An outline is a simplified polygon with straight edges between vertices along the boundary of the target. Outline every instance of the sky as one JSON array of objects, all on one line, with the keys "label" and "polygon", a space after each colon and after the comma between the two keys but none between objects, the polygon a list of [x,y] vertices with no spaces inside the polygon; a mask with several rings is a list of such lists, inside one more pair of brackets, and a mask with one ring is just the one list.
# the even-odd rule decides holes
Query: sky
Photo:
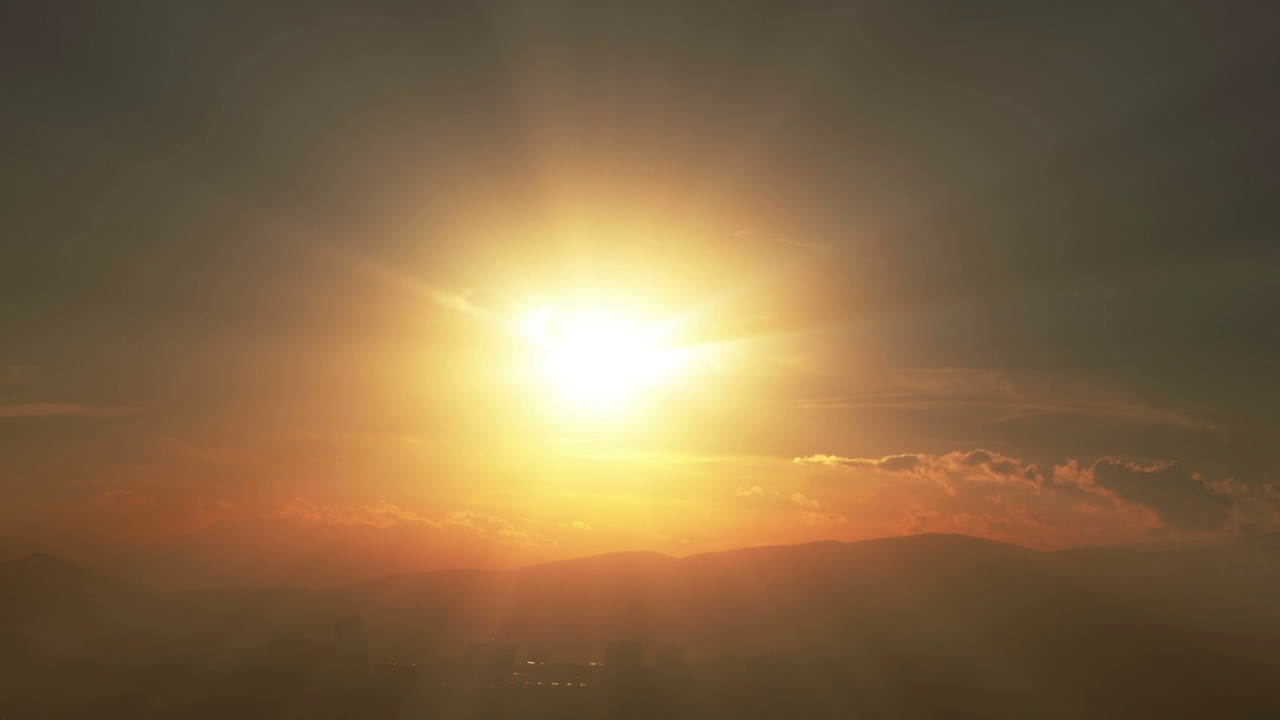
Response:
[{"label": "sky", "polygon": [[[1273,196],[1280,151],[1278,9],[1248,2],[687,2],[594,2],[23,3],[6,11],[0,46],[0,559],[42,551],[170,589],[235,584],[323,586],[441,567],[502,567],[630,549],[682,555],[757,545],[954,531],[1042,548],[1219,542],[1280,529],[1280,218]],[[565,356],[580,314],[605,313],[614,330],[655,339],[643,351]],[[643,376],[602,408],[568,392],[638,356]]]}]

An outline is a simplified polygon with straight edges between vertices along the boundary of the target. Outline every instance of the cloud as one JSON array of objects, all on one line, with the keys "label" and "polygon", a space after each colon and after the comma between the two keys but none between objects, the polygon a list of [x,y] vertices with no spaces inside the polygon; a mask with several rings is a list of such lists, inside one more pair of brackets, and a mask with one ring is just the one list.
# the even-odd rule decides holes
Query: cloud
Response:
[{"label": "cloud", "polygon": [[297,497],[282,509],[268,514],[269,516],[291,518],[309,522],[337,524],[350,526],[363,525],[379,528],[387,528],[402,523],[440,528],[443,524],[382,499],[371,505],[361,506],[329,507],[319,506],[301,497]]},{"label": "cloud", "polygon": [[[799,248],[823,255],[836,254],[843,255],[839,247],[828,242],[821,242],[808,239],[799,239],[783,234],[777,234],[766,229],[761,229],[753,227],[744,227],[730,233],[733,238],[749,239],[762,243],[772,243]],[[872,258],[858,258],[862,259],[874,259]]]},{"label": "cloud", "polygon": [[430,286],[423,286],[424,292],[439,306],[446,309],[474,317],[485,317],[491,314],[470,301],[471,290],[456,292]]},{"label": "cloud", "polygon": [[853,458],[821,454],[794,458],[793,462],[800,464],[815,464],[852,470],[863,470],[881,474],[933,482],[955,495],[957,482],[1040,485],[1042,478],[1035,465],[986,450],[978,449],[966,452],[953,452],[942,455],[908,454],[891,455],[878,458]]},{"label": "cloud", "polygon": [[468,528],[484,537],[508,539],[533,547],[554,547],[558,545],[555,541],[537,533],[518,529],[508,521],[492,515],[470,511],[454,511],[447,516],[446,524]]},{"label": "cloud", "polygon": [[389,264],[377,261],[334,246],[323,247],[323,253],[332,260],[351,270],[358,272],[385,286],[394,288],[407,294],[425,298],[446,309],[474,317],[487,317],[492,313],[472,303],[469,298],[471,294],[471,290],[451,291],[425,282]]},{"label": "cloud", "polygon": [[776,512],[787,513],[793,517],[797,515],[807,524],[827,524],[842,522],[846,519],[843,515],[831,511],[825,502],[799,491],[792,491],[789,495],[777,490],[767,491],[759,486],[753,486],[736,491],[736,496],[749,500],[750,507]]},{"label": "cloud", "polygon": [[791,495],[790,498],[792,502],[804,508],[810,508],[815,510],[820,508],[821,504],[818,500],[807,497],[801,493],[797,492]]},{"label": "cloud", "polygon": [[1204,420],[1187,411],[1156,406],[1096,389],[1078,380],[1059,377],[1025,377],[1016,382],[1004,374],[991,370],[956,368],[922,368],[896,371],[888,377],[877,378],[877,392],[798,400],[800,406],[811,409],[860,408],[917,411],[942,411],[959,410],[980,413],[987,422],[1004,422],[1039,415],[1067,415],[1105,419],[1141,425],[1163,426],[1210,432],[1221,437],[1229,435],[1225,426]]},{"label": "cloud", "polygon": [[156,503],[155,498],[129,490],[117,489],[103,492],[95,496],[95,500],[101,503],[129,507],[137,507],[150,506]]},{"label": "cloud", "polygon": [[817,525],[824,525],[841,523],[847,520],[846,516],[840,514],[834,513],[814,512],[810,511],[803,514],[803,519],[806,524]]},{"label": "cloud", "polygon": [[904,522],[904,529],[910,533],[920,533],[927,532],[937,525],[942,519],[942,514],[938,511],[926,508],[919,504],[913,504],[902,511]]},{"label": "cloud", "polygon": [[[1173,461],[1142,465],[1104,456],[1088,463],[1071,458],[1053,467],[1048,479],[1033,463],[986,449],[937,454],[915,453],[866,458],[821,454],[795,458],[795,463],[849,474],[852,482],[825,485],[822,511],[838,513],[899,532],[960,532],[1044,547],[1138,541],[1156,532],[1191,538],[1213,532],[1255,532],[1275,526],[1280,520],[1276,497],[1266,485],[1250,486],[1230,478],[1214,483]],[[798,492],[791,499],[803,507],[811,498]]]},{"label": "cloud", "polygon": [[813,250],[824,250],[829,247],[824,244],[794,240],[786,237],[780,237],[775,238],[775,242],[782,244]]},{"label": "cloud", "polygon": [[[267,518],[286,518],[305,523],[350,526],[365,526],[382,529],[400,526],[413,526],[447,530],[451,528],[464,529],[485,539],[512,542],[530,547],[545,548],[558,546],[555,541],[535,532],[521,529],[504,519],[490,514],[466,510],[449,512],[440,519],[429,517],[382,499],[370,505],[322,506],[300,497],[296,497],[283,508],[262,515]],[[576,520],[570,527],[586,530],[591,526]]]},{"label": "cloud", "polygon": [[564,522],[558,523],[557,527],[577,529],[576,530],[588,531],[592,529],[592,525],[580,520],[575,520],[571,522]]},{"label": "cloud", "polygon": [[218,523],[235,522],[249,518],[250,514],[227,500],[219,499],[201,498],[196,501],[194,507],[194,519],[196,524],[203,527]]},{"label": "cloud", "polygon": [[1088,470],[1086,482],[1112,493],[1121,501],[1140,504],[1153,510],[1167,527],[1196,531],[1220,530],[1228,523],[1234,502],[1228,486],[1222,486],[1221,490],[1213,488],[1198,474],[1190,473],[1179,463],[1158,463],[1146,466],[1125,462],[1109,457],[1099,458]]},{"label": "cloud", "polygon": [[875,470],[891,473],[908,472],[916,469],[925,456],[917,454],[910,454],[892,455],[877,459],[849,458],[833,455],[814,454],[814,455],[794,458],[793,462],[800,464],[819,464],[835,467],[857,468]]},{"label": "cloud", "polygon": [[390,523],[391,521],[438,527],[438,523],[427,517],[391,503],[384,499],[379,499],[375,504],[361,508],[367,516],[380,519],[384,522]]},{"label": "cloud", "polygon": [[125,415],[136,411],[131,408],[84,405],[79,404],[56,402],[44,402],[40,403],[24,403],[0,405],[0,418],[62,417],[103,417]]}]

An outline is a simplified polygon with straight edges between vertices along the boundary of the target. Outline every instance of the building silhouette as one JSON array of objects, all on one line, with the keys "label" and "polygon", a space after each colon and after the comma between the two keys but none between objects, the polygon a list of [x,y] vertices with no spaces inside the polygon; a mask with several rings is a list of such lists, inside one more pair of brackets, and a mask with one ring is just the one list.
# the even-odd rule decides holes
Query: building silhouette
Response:
[{"label": "building silhouette", "polygon": [[642,647],[638,640],[612,640],[605,645],[604,664],[607,676],[614,679],[638,673],[642,666]]},{"label": "building silhouette", "polygon": [[461,659],[468,672],[474,673],[483,678],[494,679],[509,675],[515,670],[517,654],[515,645],[491,640],[486,643],[474,643],[461,653]]},{"label": "building silhouette", "polygon": [[656,672],[661,675],[670,676],[682,674],[685,668],[684,652],[679,646],[668,645],[659,649],[656,654],[655,665]]},{"label": "building silhouette", "polygon": [[357,660],[367,660],[368,656],[369,638],[358,615],[353,614],[338,618],[334,624],[334,635],[333,648],[336,655],[342,658]]},{"label": "building silhouette", "polygon": [[541,645],[535,644],[528,649],[526,659],[528,663],[539,665],[544,665],[550,663],[550,653],[548,649]]}]

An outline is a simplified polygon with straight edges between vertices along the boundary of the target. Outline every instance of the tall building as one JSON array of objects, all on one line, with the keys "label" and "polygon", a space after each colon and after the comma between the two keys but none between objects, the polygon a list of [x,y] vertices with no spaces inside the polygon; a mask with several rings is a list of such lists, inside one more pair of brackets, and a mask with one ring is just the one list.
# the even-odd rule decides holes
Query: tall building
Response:
[{"label": "tall building", "polygon": [[334,650],[337,655],[344,658],[367,659],[369,639],[358,616],[353,614],[336,619],[334,626]]},{"label": "tall building", "polygon": [[684,655],[683,651],[680,647],[673,645],[668,645],[659,649],[656,654],[655,667],[658,674],[663,675],[676,675],[681,674],[684,670]]},{"label": "tall building", "polygon": [[533,645],[528,649],[527,656],[527,662],[537,665],[544,665],[550,663],[550,653],[543,645]]},{"label": "tall building", "polygon": [[474,643],[462,653],[462,660],[480,667],[489,672],[496,673],[509,673],[513,671],[516,665],[516,648],[515,644],[502,643],[492,640],[486,643]]},{"label": "tall building", "polygon": [[642,666],[642,647],[638,640],[614,640],[607,643],[605,648],[604,661],[606,673],[613,678],[639,671]]}]

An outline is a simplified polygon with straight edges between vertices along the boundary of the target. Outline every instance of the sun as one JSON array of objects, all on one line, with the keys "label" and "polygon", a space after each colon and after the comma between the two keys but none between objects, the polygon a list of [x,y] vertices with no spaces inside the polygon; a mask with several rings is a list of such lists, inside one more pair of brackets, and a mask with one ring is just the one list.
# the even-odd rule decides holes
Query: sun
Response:
[{"label": "sun", "polygon": [[544,307],[529,313],[521,326],[525,336],[533,342],[537,355],[537,375],[546,388],[563,404],[575,410],[600,414],[616,413],[635,403],[645,391],[674,374],[683,364],[685,352],[671,345],[673,323],[647,324],[634,314],[617,309],[599,307],[567,308]]}]

